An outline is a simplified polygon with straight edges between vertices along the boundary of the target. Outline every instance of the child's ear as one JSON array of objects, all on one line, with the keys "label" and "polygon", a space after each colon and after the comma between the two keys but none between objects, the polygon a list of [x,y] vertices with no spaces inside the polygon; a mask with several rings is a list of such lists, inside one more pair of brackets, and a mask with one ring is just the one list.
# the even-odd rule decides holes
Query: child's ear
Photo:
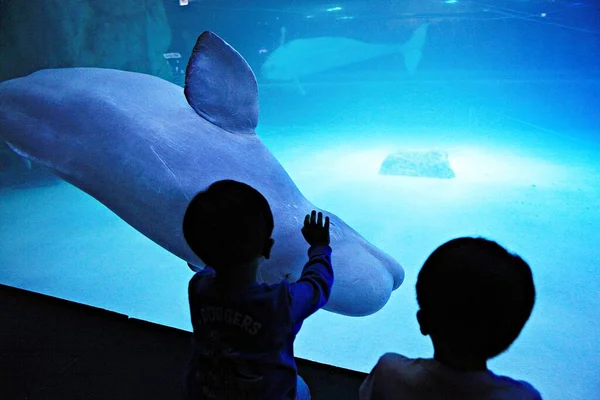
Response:
[{"label": "child's ear", "polygon": [[273,238],[270,238],[266,241],[262,256],[263,255],[265,259],[269,259],[270,257],[271,251],[273,246],[275,242]]},{"label": "child's ear", "polygon": [[426,318],[422,310],[418,310],[416,314],[417,319],[419,324],[421,333],[425,336],[429,335],[429,328],[426,321]]}]

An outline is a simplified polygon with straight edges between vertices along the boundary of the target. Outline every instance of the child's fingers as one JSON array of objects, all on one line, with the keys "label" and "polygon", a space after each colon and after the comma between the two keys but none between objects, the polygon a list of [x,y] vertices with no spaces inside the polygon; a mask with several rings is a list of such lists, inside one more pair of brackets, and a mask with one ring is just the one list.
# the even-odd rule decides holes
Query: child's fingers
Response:
[{"label": "child's fingers", "polygon": [[316,210],[312,210],[311,215],[310,223],[313,224],[317,223],[316,222]]},{"label": "child's fingers", "polygon": [[317,223],[319,227],[323,225],[323,216],[322,212],[319,212],[318,214],[318,218]]},{"label": "child's fingers", "polygon": [[330,220],[328,216],[326,216],[325,220],[325,224],[324,228],[328,231],[329,231],[330,224]]},{"label": "child's fingers", "polygon": [[304,226],[307,227],[310,223],[310,216],[307,214],[305,217],[304,222]]}]

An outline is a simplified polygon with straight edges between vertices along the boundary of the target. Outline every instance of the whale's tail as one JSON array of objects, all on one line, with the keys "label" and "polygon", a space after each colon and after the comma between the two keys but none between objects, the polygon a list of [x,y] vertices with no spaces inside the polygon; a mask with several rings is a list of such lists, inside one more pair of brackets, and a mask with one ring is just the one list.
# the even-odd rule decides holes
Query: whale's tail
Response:
[{"label": "whale's tail", "polygon": [[426,41],[428,28],[429,24],[423,24],[413,32],[412,36],[407,42],[403,44],[401,50],[403,54],[406,68],[410,75],[414,74],[420,62],[422,55],[422,50]]}]

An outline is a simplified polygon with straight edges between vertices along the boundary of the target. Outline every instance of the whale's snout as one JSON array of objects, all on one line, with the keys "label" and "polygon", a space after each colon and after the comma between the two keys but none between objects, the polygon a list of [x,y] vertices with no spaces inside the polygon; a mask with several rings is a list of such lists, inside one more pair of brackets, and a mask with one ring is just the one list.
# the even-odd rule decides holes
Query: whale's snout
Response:
[{"label": "whale's snout", "polygon": [[269,79],[273,79],[277,72],[274,64],[268,60],[264,63],[263,63],[260,69],[261,75],[264,78]]},{"label": "whale's snout", "polygon": [[335,274],[335,279],[330,299],[324,308],[343,315],[354,316],[365,316],[373,314],[383,308],[388,301],[393,291],[401,285],[404,279],[404,271],[401,265],[388,255],[375,247],[358,235],[354,240],[346,240],[339,242],[332,242],[333,253],[332,258]]},{"label": "whale's snout", "polygon": [[404,280],[405,275],[403,267],[395,259],[372,244],[338,217],[330,213],[326,213],[331,219],[330,234],[332,251],[332,260],[334,271],[334,283],[329,301],[324,308],[343,315],[354,316],[364,316],[372,314],[380,310],[388,301],[392,292],[400,287]]},{"label": "whale's snout", "polygon": [[[350,316],[367,316],[375,313],[385,306],[394,290],[400,287],[404,279],[404,269],[395,259],[369,242],[337,216],[325,211],[326,215],[330,216],[330,234],[332,253],[331,257],[334,273],[334,282],[329,299],[324,309],[338,314]],[[280,217],[279,227],[294,227],[294,229],[282,229],[274,233],[275,243],[271,257],[260,265],[257,277],[261,283],[274,284],[286,280],[293,283],[299,279],[307,259],[308,245],[299,232],[305,213],[278,213],[289,218],[287,221]],[[313,207],[306,207],[308,213]]]},{"label": "whale's snout", "polygon": [[398,289],[403,282],[405,277],[405,273],[403,268],[398,261],[397,261],[392,257],[369,243],[366,243],[367,251],[368,251],[377,259],[378,259],[391,275],[394,281],[393,290]]}]

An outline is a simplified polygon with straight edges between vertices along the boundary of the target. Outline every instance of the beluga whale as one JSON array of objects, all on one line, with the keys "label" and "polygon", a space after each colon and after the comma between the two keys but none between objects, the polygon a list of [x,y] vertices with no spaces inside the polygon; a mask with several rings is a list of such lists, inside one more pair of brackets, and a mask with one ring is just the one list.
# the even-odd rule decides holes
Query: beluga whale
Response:
[{"label": "beluga whale", "polygon": [[279,47],[270,54],[262,65],[261,72],[264,78],[275,81],[294,81],[299,84],[302,78],[318,73],[360,62],[397,53],[403,54],[406,69],[411,74],[415,73],[422,56],[422,50],[427,39],[428,24],[423,24],[416,29],[405,43],[399,44],[383,44],[367,43],[344,37],[329,36],[297,39],[289,41],[285,41],[285,29],[283,28]]},{"label": "beluga whale", "polygon": [[182,232],[182,220],[189,201],[199,192],[217,180],[230,179],[244,182],[261,191],[271,204],[275,221],[274,246],[271,258],[260,265],[258,276],[262,282],[275,283],[287,278],[294,280],[298,278],[307,259],[307,246],[300,232],[305,215],[315,208],[330,216],[335,280],[326,310],[348,316],[370,315],[382,308],[404,279],[404,270],[397,261],[369,242],[337,216],[312,204],[298,189],[291,178],[255,133],[259,115],[258,88],[254,73],[241,55],[213,32],[204,32],[197,40],[186,70],[185,88],[151,75],[104,68],[65,68],[40,70],[29,75],[0,83],[0,140],[25,159],[47,168],[66,181],[90,195],[148,238],[182,259],[182,267],[188,268],[183,261],[202,268],[203,264],[186,244]]}]

